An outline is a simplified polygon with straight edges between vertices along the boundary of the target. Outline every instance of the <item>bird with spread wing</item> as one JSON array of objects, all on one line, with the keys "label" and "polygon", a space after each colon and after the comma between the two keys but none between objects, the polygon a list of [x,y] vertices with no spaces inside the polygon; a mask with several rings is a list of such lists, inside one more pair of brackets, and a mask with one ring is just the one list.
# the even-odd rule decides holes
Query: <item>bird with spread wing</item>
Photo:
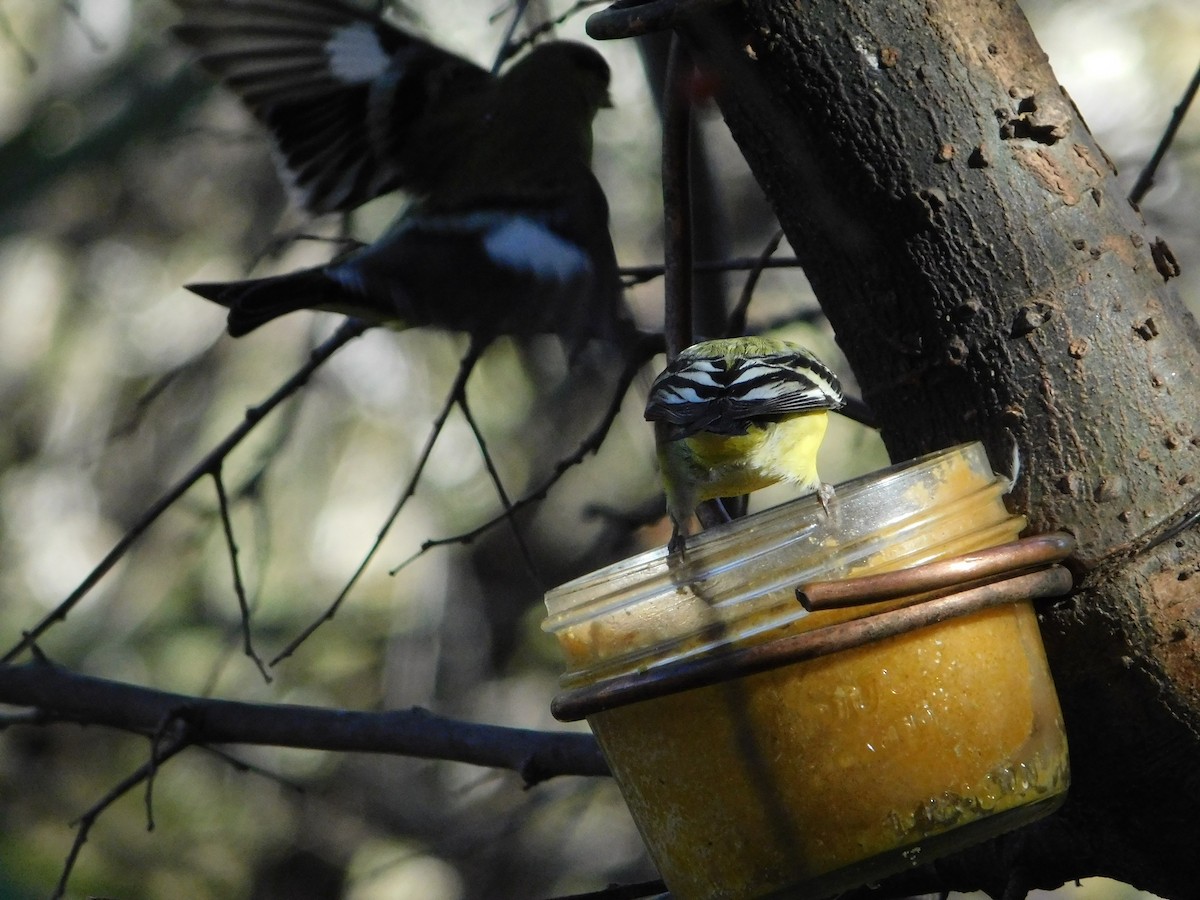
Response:
[{"label": "bird with spread wing", "polygon": [[240,281],[187,285],[191,291],[228,308],[229,334],[240,336],[281,315],[308,307],[409,327],[429,325],[488,339],[503,334],[557,334],[575,350],[591,339],[618,340],[629,327],[608,226],[608,203],[590,167],[593,117],[608,103],[609,68],[599,52],[580,42],[552,41],[535,46],[497,76],[345,0],[174,0],[184,14],[173,34],[198,51],[197,63],[231,88],[272,137],[280,176],[303,207],[313,213],[346,211],[392,189],[405,189],[413,199],[380,238],[322,265],[285,274]]}]

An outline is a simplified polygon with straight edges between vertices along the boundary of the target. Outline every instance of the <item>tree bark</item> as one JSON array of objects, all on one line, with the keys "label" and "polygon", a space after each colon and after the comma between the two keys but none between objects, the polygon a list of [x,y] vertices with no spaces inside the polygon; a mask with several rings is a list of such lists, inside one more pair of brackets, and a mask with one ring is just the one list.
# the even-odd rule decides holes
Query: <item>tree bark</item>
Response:
[{"label": "tree bark", "polygon": [[1174,259],[1117,188],[1114,169],[1058,83],[1017,4],[1003,0],[821,0],[790,4],[745,0],[688,23],[685,32],[698,62],[715,77],[722,113],[777,213],[832,324],[894,459],[903,459],[965,440],[982,439],[1001,471],[1018,452],[1021,470],[1012,497],[1034,532],[1064,529],[1077,535],[1077,592],[1044,612],[1043,628],[1068,727],[1074,775],[1069,804],[1051,819],[904,880],[912,888],[982,889],[999,898],[1089,875],[1107,875],[1173,899],[1194,896],[1200,875],[1191,822],[1200,791],[1200,677],[1195,650],[1200,611],[1200,543],[1188,517],[1200,510],[1195,474],[1200,460],[1200,329],[1173,290]]}]

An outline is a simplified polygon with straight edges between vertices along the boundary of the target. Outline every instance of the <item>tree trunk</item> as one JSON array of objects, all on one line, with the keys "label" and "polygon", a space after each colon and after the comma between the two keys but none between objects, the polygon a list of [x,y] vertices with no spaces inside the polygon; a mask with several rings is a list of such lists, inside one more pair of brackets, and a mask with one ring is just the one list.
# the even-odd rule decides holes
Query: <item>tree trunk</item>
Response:
[{"label": "tree trunk", "polygon": [[1200,330],[1170,285],[1175,261],[1116,187],[1113,168],[1057,82],[1016,3],[1001,0],[810,0],[800,4],[746,0],[689,23],[685,33],[699,64],[716,76],[720,108],[800,258],[896,460],[969,439],[982,439],[1001,470],[1018,450],[1021,473],[1012,497],[1035,531],[1069,530],[1078,538],[1076,595],[1044,610],[1043,627],[1071,741],[1073,785],[1067,807],[1044,822],[902,881],[914,889],[982,889],[998,897],[1089,875],[1108,875],[1173,899],[1194,896],[1200,875],[1192,818],[1200,793],[1200,679],[1195,650],[1200,611],[1200,540],[1187,517],[1200,509],[1195,474],[1200,456]]}]

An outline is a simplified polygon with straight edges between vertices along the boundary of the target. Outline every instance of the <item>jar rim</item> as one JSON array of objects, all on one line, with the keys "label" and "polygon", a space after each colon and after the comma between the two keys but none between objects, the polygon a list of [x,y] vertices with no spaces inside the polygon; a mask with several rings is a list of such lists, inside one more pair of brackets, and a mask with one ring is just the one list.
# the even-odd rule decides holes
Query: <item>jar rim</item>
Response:
[{"label": "jar rim", "polygon": [[[838,484],[835,488],[835,503],[842,505],[857,498],[867,491],[901,493],[912,483],[918,482],[949,459],[961,455],[974,468],[990,467],[983,444],[975,440],[897,463]],[[695,561],[702,561],[727,544],[756,529],[766,530],[787,522],[808,517],[821,509],[820,502],[813,493],[711,528],[689,538],[686,554]],[[648,569],[659,569],[665,564],[668,552],[665,546],[658,546],[577,577],[549,590],[544,598],[551,619],[573,607],[565,598],[592,585],[610,582],[617,578],[626,583],[637,574]]]},{"label": "jar rim", "polygon": [[[1013,539],[1024,523],[1005,509],[1002,498],[1009,486],[1008,479],[994,475],[982,444],[974,442],[927,454],[837,485],[829,515],[815,496],[803,497],[709,530],[689,540],[685,554],[668,555],[665,548],[655,548],[597,570],[549,591],[545,599],[549,614],[542,627],[560,638],[573,670],[564,675],[564,683],[606,677],[696,655],[791,624],[810,615],[795,599],[794,588],[803,581],[844,577],[870,558],[896,554],[896,567],[927,561],[939,555],[937,535],[951,522],[973,532],[998,531],[998,543]],[[594,643],[599,630],[608,632],[610,647],[602,653],[588,646],[589,659],[579,668],[571,650]]]}]

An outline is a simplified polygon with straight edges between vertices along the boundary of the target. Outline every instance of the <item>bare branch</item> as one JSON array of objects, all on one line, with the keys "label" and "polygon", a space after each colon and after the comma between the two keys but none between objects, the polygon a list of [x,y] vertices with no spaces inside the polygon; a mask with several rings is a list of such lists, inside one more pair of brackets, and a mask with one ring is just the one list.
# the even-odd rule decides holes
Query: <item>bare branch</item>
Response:
[{"label": "bare branch", "polygon": [[[176,727],[167,735],[156,735],[152,742],[150,759],[111,789],[76,821],[77,831],[52,898],[56,900],[64,896],[70,875],[93,826],[101,814],[115,802],[143,781],[147,783],[146,800],[148,830],[153,830],[154,825],[151,807],[153,778],[160,764],[183,750],[191,743],[187,728]],[[178,727],[179,722],[167,723]]]},{"label": "bare branch", "polygon": [[269,684],[272,679],[260,656],[254,649],[250,621],[250,610],[238,560],[239,551],[236,542],[230,512],[228,499],[222,475],[222,468],[218,464],[211,474],[215,486],[228,556],[230,560],[234,590],[237,597],[242,625],[244,653],[254,662],[265,681]]},{"label": "bare branch", "polygon": [[729,315],[725,333],[725,337],[735,337],[745,333],[747,313],[759,280],[770,259],[778,248],[784,236],[782,230],[776,230],[775,234],[768,241],[758,259],[757,263],[749,272],[738,302]]},{"label": "bare branch", "polygon": [[[720,273],[732,271],[750,271],[760,267],[764,269],[783,268],[801,268],[801,263],[795,256],[771,259],[764,264],[759,257],[736,257],[724,260],[707,260],[695,261],[692,266],[693,273]],[[638,266],[623,266],[619,270],[626,287],[646,283],[664,275],[666,267],[662,264],[649,264]]]},{"label": "bare branch", "polygon": [[504,62],[516,52],[518,45],[514,45],[514,36],[522,21],[529,5],[529,0],[515,0],[513,14],[506,28],[498,51],[494,59],[491,71],[493,75],[497,75]]},{"label": "bare branch", "polygon": [[291,655],[324,623],[332,619],[377,553],[387,535],[409,499],[413,496],[435,444],[456,401],[463,393],[466,383],[480,356],[486,348],[487,342],[472,338],[467,353],[461,361],[454,381],[441,409],[431,425],[430,432],[414,470],[400,496],[377,533],[376,538],[361,562],[329,607],[270,661],[269,665],[273,667]]},{"label": "bare branch", "polygon": [[247,411],[243,422],[221,441],[186,474],[170,488],[129,528],[112,549],[70,594],[34,626],[23,632],[21,639],[0,659],[0,663],[8,663],[33,645],[35,641],[57,622],[64,620],[69,613],[113,567],[152,524],[200,479],[212,473],[224,459],[257,425],[268,414],[303,386],[320,366],[339,349],[371,327],[366,323],[351,318],[345,322],[334,335],[313,350],[308,361],[263,402]]},{"label": "bare branch", "polygon": [[154,403],[175,381],[188,364],[174,368],[159,377],[135,400],[133,408],[126,419],[112,428],[107,435],[109,442],[131,435],[141,426],[150,408]]},{"label": "bare branch", "polygon": [[512,56],[525,46],[531,44],[543,35],[553,32],[556,28],[588,8],[606,3],[609,0],[577,0],[566,11],[551,19],[540,23],[528,31],[524,37],[511,45],[511,49],[508,55]]},{"label": "bare branch", "polygon": [[571,455],[559,460],[551,474],[539,485],[500,514],[470,530],[446,537],[426,540],[415,553],[390,570],[389,574],[395,575],[436,547],[455,544],[469,544],[482,534],[526,507],[545,498],[551,488],[571,469],[599,449],[619,411],[627,391],[638,371],[656,353],[662,351],[661,338],[655,335],[646,335],[628,347],[625,367],[620,376],[609,407],[593,431],[585,438]]},{"label": "bare branch", "polygon": [[217,747],[202,745],[197,745],[197,749],[204,751],[223,762],[238,772],[256,775],[297,794],[304,794],[306,789],[303,784],[262,766],[245,761],[232,754]]},{"label": "bare branch", "polygon": [[503,507],[504,517],[509,523],[522,558],[534,582],[544,590],[543,582],[531,552],[512,513],[513,507],[482,433],[470,410],[465,391],[461,390],[457,399],[458,404],[473,434],[485,465]]},{"label": "bare branch", "polygon": [[549,732],[472,723],[438,716],[419,708],[373,712],[283,704],[259,704],[188,696],[82,675],[44,661],[15,665],[0,665],[0,702],[15,706],[36,708],[58,720],[106,726],[145,735],[155,734],[164,721],[179,720],[187,722],[189,742],[209,744],[251,744],[331,751],[377,753],[462,762],[518,772],[529,786],[559,775],[605,776],[608,770],[591,735],[581,733]]}]

